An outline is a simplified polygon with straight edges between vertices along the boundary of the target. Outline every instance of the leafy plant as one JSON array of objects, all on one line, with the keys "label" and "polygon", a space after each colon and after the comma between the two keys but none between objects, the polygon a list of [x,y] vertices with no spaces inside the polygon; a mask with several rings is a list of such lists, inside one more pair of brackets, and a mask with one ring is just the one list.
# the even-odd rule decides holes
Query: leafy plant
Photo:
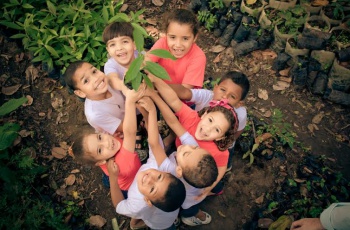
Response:
[{"label": "leafy plant", "polygon": [[225,7],[223,1],[221,0],[210,0],[209,5],[209,7],[211,10],[216,9],[221,9]]},{"label": "leafy plant", "polygon": [[210,31],[212,30],[217,22],[217,17],[208,11],[199,11],[198,14],[197,19],[198,17],[199,22],[203,23],[205,27],[206,28]]},{"label": "leafy plant", "polygon": [[[40,194],[40,190],[35,188],[35,184],[37,177],[45,171],[45,168],[36,164],[33,159],[28,153],[31,147],[23,146],[13,146],[14,141],[18,136],[18,132],[21,127],[18,123],[5,122],[0,128],[0,173],[1,189],[0,208],[2,211],[2,215],[0,219],[0,229],[13,229],[17,230],[24,229],[69,229],[64,223],[62,216],[58,214],[49,201],[43,200]],[[23,97],[18,99],[12,99],[0,106],[0,116],[2,117],[11,113],[28,100]]]},{"label": "leafy plant", "polygon": [[99,68],[104,65],[107,59],[107,52],[104,44],[102,40],[102,33],[105,26],[109,23],[118,20],[130,21],[138,31],[142,28],[137,24],[144,21],[138,18],[143,11],[139,11],[135,13],[131,12],[129,16],[119,12],[122,5],[123,1],[116,2],[112,1],[102,2],[94,0],[63,1],[53,0],[49,0],[44,4],[35,0],[12,0],[4,4],[4,12],[0,18],[0,24],[19,32],[10,38],[21,39],[25,49],[30,51],[34,57],[32,62],[41,62],[48,67],[49,72],[56,68],[60,68],[63,73],[66,66],[70,63],[77,60],[84,60]]},{"label": "leafy plant", "polygon": [[298,5],[294,7],[283,11],[279,11],[278,16],[281,18],[277,20],[276,19],[275,23],[278,27],[282,33],[291,34],[297,33],[303,27],[305,23],[307,18],[307,14],[305,10],[302,6]]}]

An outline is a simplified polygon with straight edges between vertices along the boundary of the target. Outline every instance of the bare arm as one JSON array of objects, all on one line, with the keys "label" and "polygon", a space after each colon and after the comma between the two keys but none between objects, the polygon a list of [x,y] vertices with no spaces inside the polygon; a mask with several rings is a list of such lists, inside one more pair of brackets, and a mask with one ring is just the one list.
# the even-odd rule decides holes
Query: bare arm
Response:
[{"label": "bare arm", "polygon": [[221,166],[223,167],[218,167],[218,176],[216,181],[209,187],[205,188],[202,194],[198,197],[196,198],[199,200],[204,199],[211,191],[219,182],[223,177],[225,173],[227,168],[226,166]]},{"label": "bare arm", "polygon": [[125,94],[126,98],[125,105],[125,115],[123,123],[124,129],[123,128],[124,132],[123,131],[124,136],[123,147],[127,150],[131,152],[135,152],[136,133],[137,129],[136,114],[136,104],[135,104],[138,99],[142,97],[143,93],[143,89],[140,88],[138,92],[136,92],[133,90],[125,89]]},{"label": "bare arm", "polygon": [[192,99],[192,92],[190,88],[183,86],[185,85],[175,84],[169,84],[170,87],[175,91],[177,95],[181,100],[185,100],[188,101]]},{"label": "bare arm", "polygon": [[115,162],[114,163],[114,159],[110,159],[107,163],[107,168],[109,173],[110,189],[111,197],[113,205],[113,207],[116,207],[123,199],[124,201],[124,197],[118,184],[118,179],[119,169]]},{"label": "bare arm", "polygon": [[175,91],[167,84],[161,79],[157,78],[158,77],[153,77],[154,81],[154,84],[158,91],[161,96],[168,105],[176,112],[178,112],[181,108],[183,105],[183,103],[177,95]]},{"label": "bare arm", "polygon": [[118,74],[114,72],[113,73],[109,73],[107,76],[107,80],[109,85],[114,89],[116,90],[120,90],[120,92],[123,88],[124,82],[120,79]]},{"label": "bare arm", "polygon": [[151,97],[154,102],[155,102],[159,109],[162,114],[162,115],[166,122],[169,126],[174,132],[178,137],[182,136],[186,131],[172,111],[169,107],[163,100],[156,92],[152,93],[151,92]]},{"label": "bare arm", "polygon": [[167,157],[165,151],[163,147],[159,142],[159,132],[158,128],[157,115],[156,108],[152,100],[148,97],[143,98],[139,100],[139,105],[143,107],[148,113],[148,142],[152,151],[157,162],[157,164],[159,167],[162,163]]}]

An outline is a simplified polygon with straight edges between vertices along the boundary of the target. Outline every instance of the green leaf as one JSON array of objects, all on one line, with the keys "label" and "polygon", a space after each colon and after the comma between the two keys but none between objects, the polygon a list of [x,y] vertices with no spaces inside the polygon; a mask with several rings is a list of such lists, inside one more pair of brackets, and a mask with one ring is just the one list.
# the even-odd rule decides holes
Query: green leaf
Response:
[{"label": "green leaf", "polygon": [[252,165],[254,161],[254,155],[252,154],[250,154],[250,158],[249,165]]},{"label": "green leaf", "polygon": [[18,134],[17,132],[20,128],[21,127],[17,124],[13,123],[5,123],[4,126],[0,126],[0,151],[1,151],[7,148],[12,145],[13,141],[17,138]]},{"label": "green leaf", "polygon": [[133,79],[137,79],[136,78],[140,72],[140,68],[144,58],[143,56],[138,56],[131,64],[127,72],[126,71],[125,79],[125,83],[131,82]]},{"label": "green leaf", "polygon": [[169,80],[170,78],[170,77],[166,70],[161,66],[157,63],[152,62],[150,61],[146,61],[146,65],[145,65],[144,69],[147,70],[151,73],[157,77],[165,80]]},{"label": "green leaf", "polygon": [[56,15],[56,7],[49,1],[46,2],[50,13],[54,15]]},{"label": "green leaf", "polygon": [[143,34],[139,31],[140,30],[134,29],[133,34],[133,36],[137,50],[140,52],[143,50],[144,50],[144,38]]},{"label": "green leaf", "polygon": [[24,34],[16,34],[12,36],[9,38],[17,39],[26,37],[26,35]]},{"label": "green leaf", "polygon": [[251,154],[252,154],[250,150],[248,151],[244,154],[243,153],[242,159],[248,158],[247,157]]},{"label": "green leaf", "polygon": [[116,21],[122,21],[129,22],[130,20],[128,16],[126,14],[122,13],[118,13],[118,14],[114,16],[108,20],[108,24]]},{"label": "green leaf", "polygon": [[3,116],[15,110],[19,107],[24,103],[27,102],[27,98],[23,97],[16,99],[11,99],[7,102],[0,106],[0,116]]},{"label": "green leaf", "polygon": [[24,30],[24,28],[20,26],[15,23],[11,22],[1,21],[0,24],[1,24],[9,28],[15,29],[18,30]]},{"label": "green leaf", "polygon": [[163,49],[156,49],[149,51],[149,53],[157,56],[162,58],[166,58],[174,60],[178,60],[168,51]]},{"label": "green leaf", "polygon": [[55,49],[48,45],[45,45],[45,47],[50,53],[51,54],[55,57],[58,58],[59,56]]},{"label": "green leaf", "polygon": [[137,91],[138,90],[142,80],[142,75],[144,75],[140,72],[139,71],[135,79],[132,80],[131,85],[132,83],[132,88]]},{"label": "green leaf", "polygon": [[149,88],[154,89],[153,84],[152,82],[146,74],[143,75],[144,81]]},{"label": "green leaf", "polygon": [[133,23],[135,22],[131,23],[134,28],[134,30],[138,30],[139,32],[140,33],[144,35],[144,37],[148,36],[147,31],[141,26],[137,23]]},{"label": "green leaf", "polygon": [[26,3],[22,5],[23,8],[27,9],[31,9],[35,8],[31,5],[27,3]]},{"label": "green leaf", "polygon": [[108,11],[106,6],[103,6],[102,11],[102,15],[105,22],[108,22],[109,14],[108,16]]},{"label": "green leaf", "polygon": [[252,154],[259,146],[259,144],[254,144],[252,150]]}]

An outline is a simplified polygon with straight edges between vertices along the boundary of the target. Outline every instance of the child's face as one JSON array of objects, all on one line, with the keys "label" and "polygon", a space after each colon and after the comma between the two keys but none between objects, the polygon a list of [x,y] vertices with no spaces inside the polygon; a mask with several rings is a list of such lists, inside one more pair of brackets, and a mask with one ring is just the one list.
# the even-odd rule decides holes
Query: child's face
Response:
[{"label": "child's face", "polygon": [[167,44],[169,48],[171,53],[177,58],[181,58],[187,54],[191,48],[193,44],[196,40],[198,38],[194,36],[193,31],[190,25],[186,24],[180,24],[176,22],[171,22],[168,27],[166,37],[167,35]]},{"label": "child's face", "polygon": [[203,157],[204,154],[208,154],[209,153],[205,150],[197,146],[191,145],[180,145],[177,149],[176,155],[176,159],[177,165],[184,169],[185,168],[192,168],[197,167],[198,163]]},{"label": "child's face", "polygon": [[205,113],[201,116],[201,120],[198,124],[197,129],[196,127],[195,137],[197,140],[204,141],[210,141],[217,140],[217,141],[223,138],[225,134],[229,127],[229,123],[222,112],[216,111],[215,112]]},{"label": "child's face", "polygon": [[77,88],[74,92],[76,95],[82,98],[86,98],[94,100],[95,99],[101,99],[107,91],[108,87],[107,80],[105,74],[90,64],[88,63],[83,63],[81,67],[77,69],[74,75],[73,79],[76,83]]},{"label": "child's face", "polygon": [[121,143],[115,138],[108,134],[104,134],[101,133],[97,134],[90,134],[86,136],[84,140],[86,148],[85,148],[87,152],[91,155],[92,158],[96,160],[96,164],[98,165],[106,163],[106,160],[110,159],[112,157],[118,152],[121,147]]},{"label": "child's face", "polygon": [[120,36],[112,39],[107,42],[107,48],[106,46],[109,55],[117,62],[126,68],[128,68],[133,60],[134,60],[134,52],[136,49],[135,43],[134,42],[130,37],[126,36]]},{"label": "child's face", "polygon": [[163,199],[164,196],[168,189],[170,183],[170,179],[168,173],[156,170],[157,169],[149,169],[144,171],[140,171],[137,175],[137,182],[138,188],[141,193],[146,199],[151,200],[149,201]]},{"label": "child's face", "polygon": [[240,105],[242,92],[242,88],[231,80],[227,79],[223,81],[218,85],[215,85],[213,91],[213,100],[219,101],[223,99],[228,99],[228,103],[233,107],[239,107]]}]

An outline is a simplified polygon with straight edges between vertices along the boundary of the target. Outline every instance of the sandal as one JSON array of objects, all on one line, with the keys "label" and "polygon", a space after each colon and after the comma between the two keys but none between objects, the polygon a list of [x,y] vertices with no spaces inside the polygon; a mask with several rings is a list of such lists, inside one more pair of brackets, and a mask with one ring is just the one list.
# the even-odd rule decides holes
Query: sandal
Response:
[{"label": "sandal", "polygon": [[141,127],[140,128],[139,132],[138,130],[136,134],[135,150],[138,155],[139,158],[141,162],[144,162],[148,157],[148,150],[146,149],[142,149],[143,145],[142,147],[143,141],[144,133]]}]

